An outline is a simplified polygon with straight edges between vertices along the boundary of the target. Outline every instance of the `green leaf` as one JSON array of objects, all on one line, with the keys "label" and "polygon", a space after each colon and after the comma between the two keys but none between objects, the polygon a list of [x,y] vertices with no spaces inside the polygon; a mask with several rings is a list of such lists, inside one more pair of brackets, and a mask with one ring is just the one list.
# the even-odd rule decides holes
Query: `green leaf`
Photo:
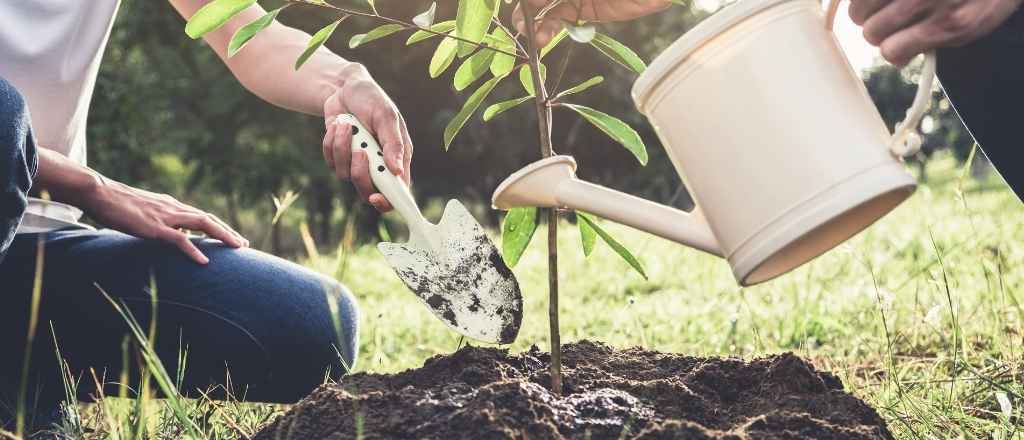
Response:
[{"label": "green leaf", "polygon": [[583,106],[571,104],[562,104],[583,116],[586,120],[599,129],[611,138],[622,145],[634,155],[642,165],[646,165],[648,160],[648,156],[645,145],[637,132],[622,120],[597,110]]},{"label": "green leaf", "polygon": [[263,16],[253,21],[238,29],[229,42],[227,54],[229,58],[232,57],[242,49],[253,37],[272,23],[281,10],[289,6],[289,3],[269,12]]},{"label": "green leaf", "polygon": [[348,16],[346,15],[321,29],[313,35],[306,48],[296,61],[295,64],[295,70],[298,70],[308,59],[315,52],[327,41],[341,22],[345,20]]},{"label": "green leaf", "polygon": [[581,243],[585,257],[589,257],[595,248],[596,242],[596,233],[593,227],[583,219],[577,221],[580,234]]},{"label": "green leaf", "polygon": [[502,226],[502,248],[503,258],[509,267],[514,267],[519,261],[522,255],[529,244],[539,224],[536,207],[524,207],[510,209],[504,218]]},{"label": "green leaf", "polygon": [[373,29],[367,33],[354,35],[349,42],[349,48],[355,48],[363,44],[388,36],[405,29],[404,26],[397,24],[386,24]]},{"label": "green leaf", "polygon": [[540,54],[542,59],[552,50],[558,46],[564,39],[569,33],[563,28],[545,47],[541,49]]},{"label": "green leaf", "polygon": [[532,96],[527,96],[519,98],[505,101],[494,104],[485,109],[483,116],[483,120],[486,122],[491,120],[496,116],[508,110],[524,103],[532,99]]},{"label": "green leaf", "polygon": [[[534,88],[532,74],[530,67],[524,64],[520,69],[519,76],[520,81],[525,91],[531,96],[535,96],[536,93]],[[547,72],[545,64],[540,64],[539,67],[541,79],[542,81],[546,81],[546,74]]]},{"label": "green leaf", "polygon": [[[483,40],[491,25],[491,18],[495,16],[497,12],[498,0],[459,0],[456,21],[456,32],[459,37],[477,43]],[[468,55],[475,49],[474,45],[464,42],[460,42],[458,51],[460,57]]]},{"label": "green leaf", "polygon": [[591,42],[594,38],[596,34],[596,29],[592,24],[576,25],[566,24],[565,29],[570,37],[576,42],[585,44]]},{"label": "green leaf", "polygon": [[446,151],[454,138],[472,115],[479,108],[482,103],[504,77],[500,76],[492,78],[480,86],[467,100],[460,111],[456,114],[446,127],[444,133],[444,142]]},{"label": "green leaf", "polygon": [[646,65],[640,57],[632,50],[616,40],[598,32],[590,43],[602,53],[617,63],[638,73],[642,73],[646,69]]},{"label": "green leaf", "polygon": [[250,6],[256,3],[256,0],[215,0],[205,5],[197,11],[188,21],[185,28],[186,34],[193,39],[198,39],[206,34],[219,28],[233,17],[243,11]]},{"label": "green leaf", "polygon": [[476,53],[470,57],[459,67],[454,76],[454,87],[459,91],[463,90],[481,77],[484,73],[488,71],[495,53],[492,51],[483,50]]},{"label": "green leaf", "polygon": [[593,218],[588,215],[581,212],[576,212],[581,223],[585,223],[596,232],[597,235],[606,243],[622,258],[645,279],[648,278],[642,265],[638,259],[627,249],[616,240],[607,232],[598,226]]},{"label": "green leaf", "polygon": [[[405,45],[410,45],[438,36],[437,34],[429,32],[423,30],[419,30],[412,34],[407,41]],[[447,33],[455,29],[455,21],[451,20],[447,21],[436,23],[429,27],[431,31],[439,33]]]},{"label": "green leaf", "polygon": [[[509,74],[514,68],[516,61],[515,57],[504,53],[496,53],[490,67],[491,73],[495,76],[501,76]],[[490,35],[488,42],[494,47],[509,52],[516,52],[516,47],[510,35],[503,28],[496,28]]]},{"label": "green leaf", "polygon": [[422,13],[413,18],[413,23],[420,27],[425,28],[429,28],[433,23],[435,18],[437,6],[437,2],[432,2],[430,8]]},{"label": "green leaf", "polygon": [[579,93],[584,91],[590,88],[602,83],[604,79],[602,76],[596,76],[580,84],[569,89],[563,91],[557,94],[555,98],[560,98],[566,96]]},{"label": "green leaf", "polygon": [[431,78],[436,78],[442,74],[451,65],[455,58],[458,41],[450,38],[444,38],[437,48],[431,60],[429,67],[429,71]]}]

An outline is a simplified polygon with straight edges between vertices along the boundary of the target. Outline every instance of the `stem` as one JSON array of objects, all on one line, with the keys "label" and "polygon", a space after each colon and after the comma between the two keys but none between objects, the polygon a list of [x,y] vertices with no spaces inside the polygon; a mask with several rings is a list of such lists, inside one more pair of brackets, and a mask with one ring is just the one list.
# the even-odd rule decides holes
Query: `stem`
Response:
[{"label": "stem", "polygon": [[[552,392],[558,396],[562,395],[561,350],[559,320],[559,311],[558,256],[557,249],[558,213],[556,209],[548,209],[548,267],[549,289],[549,313],[551,356],[550,371]],[[551,138],[552,110],[549,106],[548,93],[540,72],[540,55],[535,41],[536,31],[535,18],[529,9],[528,2],[520,2],[523,11],[526,34],[528,59],[535,92],[535,103],[538,119],[539,136],[542,156],[546,158],[555,155]]]},{"label": "stem", "polygon": [[413,23],[393,18],[380,15],[375,12],[366,12],[339,7],[325,2],[323,3],[307,0],[286,0],[291,4],[297,4],[313,6],[331,10],[350,15],[371,18],[388,23],[397,24],[409,29],[414,29],[446,38],[448,38],[470,44],[479,49],[490,50],[524,60],[527,58],[516,52],[511,52],[495,47],[490,46],[481,42],[477,42],[447,33],[435,31],[429,28],[421,27]]}]

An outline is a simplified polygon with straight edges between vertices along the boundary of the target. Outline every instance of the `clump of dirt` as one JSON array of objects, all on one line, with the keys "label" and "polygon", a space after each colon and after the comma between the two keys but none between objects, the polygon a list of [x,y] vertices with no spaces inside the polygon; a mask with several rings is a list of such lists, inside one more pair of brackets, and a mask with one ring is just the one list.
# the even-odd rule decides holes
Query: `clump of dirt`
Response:
[{"label": "clump of dirt", "polygon": [[423,367],[391,375],[361,373],[343,378],[341,384],[321,387],[263,429],[255,439],[298,438],[339,440],[352,438],[377,439],[411,438],[424,439],[613,439],[626,438],[649,439],[888,439],[893,438],[881,416],[864,402],[843,391],[843,384],[832,374],[815,370],[812,365],[790,353],[748,361],[724,358],[701,358],[639,349],[616,350],[596,342],[584,341],[563,346],[565,396],[559,397],[549,391],[548,354],[535,348],[513,356],[503,349],[466,347],[453,354],[432,357]]}]

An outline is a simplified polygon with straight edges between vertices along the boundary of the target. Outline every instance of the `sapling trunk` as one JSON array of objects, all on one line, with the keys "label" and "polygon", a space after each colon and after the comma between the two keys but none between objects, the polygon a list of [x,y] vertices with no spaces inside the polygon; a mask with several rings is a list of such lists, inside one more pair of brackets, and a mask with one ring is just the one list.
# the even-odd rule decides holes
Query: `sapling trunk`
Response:
[{"label": "sapling trunk", "polygon": [[[548,237],[549,316],[551,355],[550,365],[551,389],[555,395],[562,395],[561,355],[558,298],[559,294],[557,237],[558,227],[558,212],[556,208],[547,209]],[[536,29],[534,11],[530,11],[529,2],[520,2],[523,11],[528,54],[527,58],[535,93],[535,106],[537,113],[541,155],[546,158],[555,155],[551,139],[552,110],[549,104],[547,91],[540,69],[541,57],[535,41]]]}]

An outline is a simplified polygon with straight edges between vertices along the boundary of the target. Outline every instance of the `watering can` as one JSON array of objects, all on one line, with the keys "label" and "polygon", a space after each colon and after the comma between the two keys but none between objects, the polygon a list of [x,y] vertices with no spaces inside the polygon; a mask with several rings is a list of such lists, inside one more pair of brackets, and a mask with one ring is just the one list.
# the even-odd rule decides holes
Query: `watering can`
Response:
[{"label": "watering can", "polygon": [[917,183],[902,163],[903,156],[916,153],[922,143],[916,129],[928,107],[935,74],[935,53],[926,54],[916,98],[904,121],[891,134],[831,30],[840,0],[830,0],[825,11],[817,0],[740,0],[694,27],[657,58],[635,84],[632,93],[639,110],[648,117],[697,206],[689,213],[576,179],[574,158],[558,155],[534,163],[508,177],[494,192],[493,205],[500,210],[527,206],[568,208],[588,212],[726,259],[740,285],[749,286],[776,278],[823,254],[873,224],[913,194]]}]

